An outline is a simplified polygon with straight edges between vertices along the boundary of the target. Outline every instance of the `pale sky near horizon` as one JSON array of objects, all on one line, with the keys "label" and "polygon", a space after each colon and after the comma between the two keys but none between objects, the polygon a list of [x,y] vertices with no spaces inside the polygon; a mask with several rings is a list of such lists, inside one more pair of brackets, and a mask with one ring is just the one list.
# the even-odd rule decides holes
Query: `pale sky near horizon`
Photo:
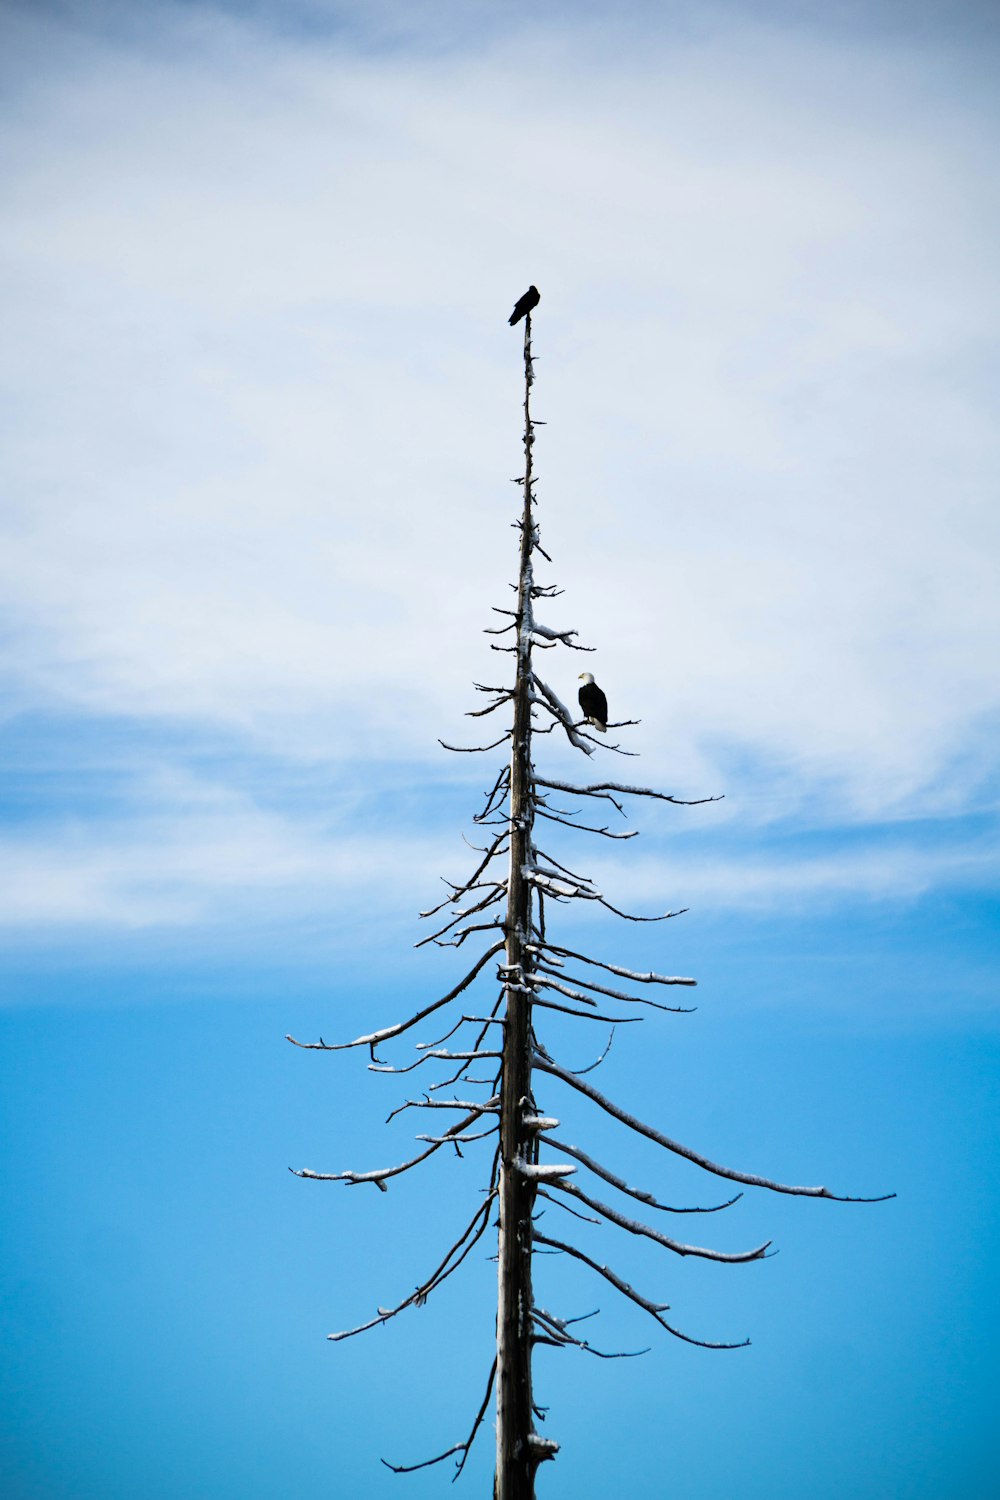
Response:
[{"label": "pale sky near horizon", "polygon": [[[998,1468],[988,1417],[997,1306],[988,1260],[996,1162],[998,577],[998,13],[989,5],[326,3],[68,2],[0,6],[3,142],[0,559],[2,1025],[12,1140],[4,1180],[9,1358],[5,1495],[44,1500],[148,1496],[439,1493],[447,1473],[393,1479],[376,1461],[456,1442],[487,1366],[452,1345],[455,1318],[489,1324],[491,1267],[369,1348],[324,1345],[325,1332],[356,1320],[355,1276],[411,1284],[404,1199],[295,1182],[283,1169],[403,1150],[372,1135],[391,1106],[351,1060],[289,1055],[283,1032],[336,1034],[393,1019],[455,967],[413,952],[415,915],[464,864],[463,829],[495,767],[439,749],[474,737],[472,685],[504,670],[480,631],[509,596],[520,428],[520,339],[505,323],[514,298],[535,281],[540,524],[562,594],[545,618],[578,629],[595,656],[545,652],[544,675],[570,700],[582,664],[595,671],[641,760],[586,767],[719,804],[636,815],[641,839],[584,851],[583,863],[620,905],[693,908],[665,937],[599,929],[607,954],[699,975],[699,1013],[615,1043],[620,1092],[635,1088],[664,1129],[752,1169],[902,1196],[879,1210],[765,1203],[745,1210],[787,1250],[762,1272],[665,1268],[680,1321],[755,1339],[724,1371],[676,1345],[621,1364],[544,1362],[565,1451],[538,1486],[554,1500],[615,1469],[609,1427],[628,1432],[628,1493],[678,1495],[979,1500]],[[553,736],[543,754],[557,776],[581,770]],[[488,1472],[489,1434],[466,1488]],[[806,1289],[835,1284],[829,1313]]]}]

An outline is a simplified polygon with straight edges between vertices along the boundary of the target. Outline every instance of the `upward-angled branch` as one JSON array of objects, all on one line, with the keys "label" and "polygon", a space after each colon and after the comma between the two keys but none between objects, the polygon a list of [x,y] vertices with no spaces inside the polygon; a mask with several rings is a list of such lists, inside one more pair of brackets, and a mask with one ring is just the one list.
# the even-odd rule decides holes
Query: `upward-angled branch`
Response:
[{"label": "upward-angled branch", "polygon": [[[589,742],[577,731],[570,713],[550,686],[533,673],[532,678],[535,686],[551,706],[552,710],[564,729],[571,744],[589,756],[594,754],[595,745]],[[534,783],[538,784],[537,776]]]}]

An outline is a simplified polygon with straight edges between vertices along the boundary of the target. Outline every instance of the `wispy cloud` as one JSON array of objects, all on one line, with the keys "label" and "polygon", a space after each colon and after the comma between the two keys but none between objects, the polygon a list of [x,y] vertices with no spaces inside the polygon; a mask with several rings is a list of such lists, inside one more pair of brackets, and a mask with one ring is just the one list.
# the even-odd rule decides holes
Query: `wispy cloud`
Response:
[{"label": "wispy cloud", "polygon": [[690,851],[670,859],[642,859],[607,867],[606,887],[610,899],[645,902],[644,909],[657,898],[711,909],[801,912],[815,907],[870,902],[912,902],[937,889],[985,891],[995,887],[1000,871],[1000,857],[992,845],[961,845],[935,849],[900,841],[887,848],[868,844],[861,848],[825,850],[818,854],[769,850],[765,855],[730,850],[721,858],[690,857]]},{"label": "wispy cloud", "polygon": [[17,830],[1,841],[0,926],[9,932],[38,926],[95,927],[107,930],[165,926],[270,925],[275,931],[325,912],[330,926],[340,928],[367,909],[403,913],[438,885],[437,872],[450,864],[445,840],[387,830],[367,830],[346,818],[269,810],[224,785],[168,774],[133,787],[134,802],[128,811],[89,819],[79,816]]},{"label": "wispy cloud", "polygon": [[[23,821],[0,840],[0,929],[5,941],[54,928],[88,928],[110,932],[173,927],[281,932],[321,917],[325,931],[342,934],[374,919],[423,937],[415,913],[446,895],[441,876],[457,879],[474,858],[460,839],[461,813],[446,823],[412,807],[395,818],[378,813],[380,794],[319,811],[320,796],[280,807],[226,782],[166,767],[130,777],[128,797],[115,807]],[[674,849],[655,837],[648,848],[619,851],[557,846],[560,860],[579,861],[611,902],[649,913],[662,906],[696,906],[706,910],[787,911],[878,901],[911,903],[934,889],[982,891],[996,886],[1000,857],[981,833],[963,838],[944,831],[931,840],[889,828],[834,840],[825,835],[762,839],[723,826],[688,834]]]}]

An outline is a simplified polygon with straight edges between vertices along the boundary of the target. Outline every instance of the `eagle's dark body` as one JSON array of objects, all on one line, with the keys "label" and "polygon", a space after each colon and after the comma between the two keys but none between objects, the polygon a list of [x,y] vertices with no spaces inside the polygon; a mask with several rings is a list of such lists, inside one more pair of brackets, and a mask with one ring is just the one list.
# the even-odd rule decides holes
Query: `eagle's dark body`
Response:
[{"label": "eagle's dark body", "polygon": [[509,324],[512,326],[519,322],[524,316],[532,311],[538,304],[540,300],[540,294],[535,286],[531,285],[527,291],[516,303],[509,319]]},{"label": "eagle's dark body", "polygon": [[589,674],[583,674],[585,679],[578,693],[580,707],[586,719],[603,731],[607,729],[608,711],[607,699],[604,692],[598,687]]}]

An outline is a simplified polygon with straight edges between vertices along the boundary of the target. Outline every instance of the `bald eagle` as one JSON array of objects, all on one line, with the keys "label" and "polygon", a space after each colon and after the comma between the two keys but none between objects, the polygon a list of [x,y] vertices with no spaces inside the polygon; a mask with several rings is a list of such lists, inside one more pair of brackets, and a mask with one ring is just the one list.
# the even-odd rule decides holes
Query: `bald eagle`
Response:
[{"label": "bald eagle", "polygon": [[517,323],[539,303],[540,295],[536,287],[532,284],[516,303],[509,319],[509,323],[512,327]]},{"label": "bald eagle", "polygon": [[580,673],[580,679],[583,684],[579,690],[578,697],[581,709],[589,724],[601,732],[607,732],[608,707],[605,694],[596,684],[591,673]]}]

